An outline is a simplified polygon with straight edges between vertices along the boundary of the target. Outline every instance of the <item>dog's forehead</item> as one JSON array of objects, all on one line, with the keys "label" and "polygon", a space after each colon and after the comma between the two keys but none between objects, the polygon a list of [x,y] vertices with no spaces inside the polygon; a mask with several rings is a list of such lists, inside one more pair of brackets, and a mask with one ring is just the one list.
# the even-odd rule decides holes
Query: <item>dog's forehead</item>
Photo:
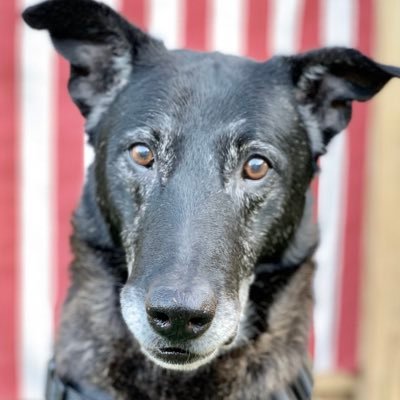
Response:
[{"label": "dog's forehead", "polygon": [[279,135],[289,134],[293,127],[293,119],[296,113],[290,86],[280,63],[272,61],[262,64],[248,59],[216,53],[195,53],[187,51],[169,52],[169,57],[152,68],[138,68],[132,75],[130,83],[114,104],[112,117],[119,126],[118,131],[130,131],[138,127],[145,126],[162,133],[166,130],[173,135],[184,135],[187,140],[196,139],[200,136],[212,137],[234,133],[263,132],[265,137],[273,139],[277,131]]}]

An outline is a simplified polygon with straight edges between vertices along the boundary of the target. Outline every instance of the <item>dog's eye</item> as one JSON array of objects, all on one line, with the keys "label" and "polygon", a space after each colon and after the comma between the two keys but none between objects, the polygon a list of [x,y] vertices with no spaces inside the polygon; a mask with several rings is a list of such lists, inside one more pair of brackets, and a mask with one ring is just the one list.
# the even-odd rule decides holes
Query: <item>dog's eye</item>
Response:
[{"label": "dog's eye", "polygon": [[150,168],[152,165],[154,161],[154,157],[153,153],[150,149],[150,148],[143,144],[135,144],[137,145],[133,145],[130,149],[130,155],[133,161],[138,164],[145,167]]},{"label": "dog's eye", "polygon": [[269,167],[268,163],[264,158],[257,156],[251,158],[244,164],[243,171],[243,176],[245,179],[258,180],[263,178],[267,173],[269,169]]}]

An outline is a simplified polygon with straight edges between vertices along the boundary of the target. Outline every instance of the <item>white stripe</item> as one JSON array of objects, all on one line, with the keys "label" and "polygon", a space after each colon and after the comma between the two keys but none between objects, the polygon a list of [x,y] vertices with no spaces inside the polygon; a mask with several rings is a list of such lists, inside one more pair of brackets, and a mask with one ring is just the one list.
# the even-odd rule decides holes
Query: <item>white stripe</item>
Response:
[{"label": "white stripe", "polygon": [[300,15],[303,5],[303,0],[273,0],[271,4],[272,6],[272,13],[273,17],[271,21],[272,27],[272,49],[273,53],[282,54],[293,54],[298,50],[299,30],[301,23]]},{"label": "white stripe", "polygon": [[183,30],[182,0],[150,0],[149,26],[149,30],[151,34],[160,39],[163,40],[167,48],[172,49],[178,48],[182,46],[182,28]]},{"label": "white stripe", "polygon": [[94,160],[95,154],[93,147],[85,140],[84,148],[83,153],[84,169],[86,175],[87,168],[91,165]]},{"label": "white stripe", "polygon": [[212,50],[238,55],[242,54],[244,49],[244,33],[245,22],[243,16],[245,15],[244,10],[244,0],[214,0],[212,3],[212,22],[211,27],[212,33],[211,35],[212,39],[211,46]]},{"label": "white stripe", "polygon": [[[119,10],[121,6],[121,4],[123,0],[102,0],[102,2],[106,4],[116,10]],[[128,1],[130,0],[126,0],[124,1]]]},{"label": "white stripe", "polygon": [[358,29],[357,24],[358,20],[356,17],[356,0],[324,0],[322,3],[322,17],[327,17],[320,22],[324,28],[321,33],[323,42],[326,46],[352,46],[355,42],[354,37],[355,39]]},{"label": "white stripe", "polygon": [[[321,242],[316,255],[318,266],[315,283],[316,306],[315,311],[315,367],[318,372],[332,371],[335,367],[335,356],[337,349],[337,320],[340,278],[340,269],[343,258],[343,228],[345,217],[345,208],[347,173],[346,131],[342,133],[332,140],[327,153],[321,160],[321,174],[319,178],[318,211],[318,216],[321,232]],[[323,44],[329,46],[339,45],[350,46],[354,43],[355,33],[353,28],[355,19],[354,10],[354,0],[325,0],[322,4],[321,26],[324,28],[321,34],[324,39]]]},{"label": "white stripe", "polygon": [[315,256],[318,267],[315,280],[315,294],[316,298],[315,317],[315,354],[314,367],[319,372],[333,371],[335,365],[336,337],[336,305],[338,301],[339,268],[342,260],[342,241],[344,210],[346,171],[345,137],[346,131],[334,138],[328,147],[328,154],[320,159],[321,173],[319,179],[318,208],[318,220],[320,228],[321,241]]},{"label": "white stripe", "polygon": [[[54,218],[52,196],[52,154],[54,137],[52,108],[54,104],[52,83],[54,67],[53,60],[53,50],[46,34],[30,29],[21,21],[20,30],[21,36],[21,89],[21,108],[22,112],[20,157],[21,161],[21,230],[22,234],[21,243],[21,271],[20,292],[21,296],[20,371],[21,380],[20,387],[21,399],[43,399],[46,365],[50,357],[53,337],[52,330],[52,281],[51,277],[53,238],[52,222]],[[21,9],[38,1],[21,0]]]}]

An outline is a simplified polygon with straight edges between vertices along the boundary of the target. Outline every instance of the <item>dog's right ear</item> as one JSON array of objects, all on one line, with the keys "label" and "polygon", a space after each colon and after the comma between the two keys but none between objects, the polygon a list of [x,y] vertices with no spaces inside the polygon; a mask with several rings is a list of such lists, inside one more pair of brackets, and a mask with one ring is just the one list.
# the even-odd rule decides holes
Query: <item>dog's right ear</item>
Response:
[{"label": "dog's right ear", "polygon": [[47,29],[58,52],[71,63],[71,73],[69,83],[69,91],[73,100],[87,120],[86,125],[88,131],[99,122],[101,116],[117,95],[127,83],[135,63],[150,63],[150,56],[165,51],[163,44],[130,24],[118,14],[106,5],[90,0],[51,0],[29,7],[23,12],[23,18],[28,25],[36,29]]},{"label": "dog's right ear", "polygon": [[303,120],[306,125],[309,134],[313,155],[315,159],[326,152],[326,146],[332,138],[346,127],[351,119],[352,101],[367,101],[377,94],[390,79],[394,77],[400,78],[400,68],[380,64],[376,62],[354,49],[336,47],[320,49],[286,58],[288,59],[291,70],[296,100]]}]

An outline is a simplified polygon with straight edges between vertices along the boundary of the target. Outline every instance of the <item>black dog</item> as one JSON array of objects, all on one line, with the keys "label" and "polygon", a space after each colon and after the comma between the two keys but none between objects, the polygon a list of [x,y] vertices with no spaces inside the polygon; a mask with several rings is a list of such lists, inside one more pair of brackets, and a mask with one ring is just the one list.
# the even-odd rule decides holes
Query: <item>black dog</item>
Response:
[{"label": "black dog", "polygon": [[331,138],[349,124],[352,100],[366,101],[378,92],[392,76],[400,77],[400,69],[377,64],[355,50],[340,48],[323,49],[290,57],[276,57],[264,63],[221,54],[166,50],[163,44],[137,29],[105,5],[89,0],[51,0],[25,10],[23,17],[34,29],[47,29],[57,50],[71,63],[70,94],[87,120],[87,133],[97,155],[89,170],[83,198],[74,217],[72,283],[65,306],[47,393],[50,400],[66,391],[66,399],[263,399],[310,398],[310,379],[307,375],[307,339],[312,301],[313,254],[317,241],[308,193],[318,160]]}]

